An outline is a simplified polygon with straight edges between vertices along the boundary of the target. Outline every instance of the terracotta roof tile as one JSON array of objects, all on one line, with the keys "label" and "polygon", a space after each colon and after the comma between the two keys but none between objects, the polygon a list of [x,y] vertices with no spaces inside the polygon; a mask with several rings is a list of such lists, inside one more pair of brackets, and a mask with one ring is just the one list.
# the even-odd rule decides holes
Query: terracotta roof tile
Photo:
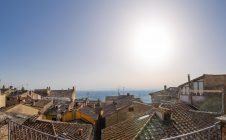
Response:
[{"label": "terracotta roof tile", "polygon": [[118,123],[117,124],[106,128],[102,130],[102,139],[105,140],[120,140],[118,139],[125,140],[130,140],[134,138],[140,131],[145,125],[149,121],[153,114],[153,112],[149,112],[148,114],[141,116],[132,118],[122,122]]},{"label": "terracotta roof tile", "polygon": [[[61,137],[66,139],[75,140],[87,140],[91,139],[92,135],[93,128],[92,125],[88,124],[83,124],[71,123],[61,122],[49,121],[45,121],[37,120],[33,122],[28,119],[28,120],[23,123],[23,125],[25,125],[37,130],[47,133],[52,135]],[[82,133],[80,136],[79,131],[83,130],[82,131]]]},{"label": "terracotta roof tile", "polygon": [[81,107],[83,108],[79,109],[79,113],[80,112],[84,114],[88,115],[96,120],[98,120],[99,115],[97,111],[96,110],[96,109],[89,107]]},{"label": "terracotta roof tile", "polygon": [[142,120],[138,120],[138,116],[131,119],[124,121],[112,126],[108,127],[103,130],[102,131],[102,138],[103,140],[130,139],[142,139],[146,140],[153,139],[159,139],[166,138],[179,135],[188,133],[205,128],[209,126],[214,125],[215,122],[216,124],[215,116],[210,114],[193,111],[192,110],[193,108],[183,103],[175,103],[171,104],[162,104],[161,107],[165,108],[170,109],[171,113],[171,120],[167,123],[163,122],[157,115],[155,112],[159,109],[154,108],[145,113],[143,116],[145,116],[145,114],[149,114],[150,116]]}]

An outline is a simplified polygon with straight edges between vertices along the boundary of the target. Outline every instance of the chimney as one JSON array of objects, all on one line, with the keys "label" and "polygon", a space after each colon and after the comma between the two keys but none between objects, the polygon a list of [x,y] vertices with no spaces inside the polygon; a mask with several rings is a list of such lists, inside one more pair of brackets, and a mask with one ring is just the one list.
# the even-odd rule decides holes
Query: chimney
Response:
[{"label": "chimney", "polygon": [[62,116],[59,110],[57,112],[57,121],[60,121],[62,117]]},{"label": "chimney", "polygon": [[171,120],[171,110],[167,108],[159,107],[157,111],[156,112],[157,116],[161,119],[159,120],[162,120],[163,123],[169,123]]},{"label": "chimney", "polygon": [[5,85],[3,85],[2,87],[3,91],[5,89]]},{"label": "chimney", "polygon": [[189,91],[188,89],[189,94],[188,92],[189,95],[188,95],[191,106],[193,104],[192,101],[192,94],[190,93],[191,85],[190,74],[188,74],[188,79]]},{"label": "chimney", "polygon": [[37,105],[36,104],[34,100],[33,101],[33,106]]},{"label": "chimney", "polygon": [[86,98],[85,101],[85,106],[87,106],[89,102],[88,98]]},{"label": "chimney", "polygon": [[74,86],[73,85],[72,90],[71,101],[74,102],[76,98],[76,90]]},{"label": "chimney", "polygon": [[167,87],[167,85],[164,85],[164,91],[166,91]]},{"label": "chimney", "polygon": [[113,100],[113,105],[116,105],[117,104],[115,100]]},{"label": "chimney", "polygon": [[78,129],[78,135],[81,136],[83,135],[83,129],[79,128],[81,129]]},{"label": "chimney", "polygon": [[21,91],[25,91],[25,89],[22,85]]},{"label": "chimney", "polygon": [[93,105],[94,110],[96,107],[95,102]]},{"label": "chimney", "polygon": [[100,108],[101,106],[101,102],[99,98],[98,97],[97,103],[98,102],[97,104]]},{"label": "chimney", "polygon": [[51,91],[50,87],[48,87],[46,88],[47,92],[47,95],[50,95],[50,89]]}]

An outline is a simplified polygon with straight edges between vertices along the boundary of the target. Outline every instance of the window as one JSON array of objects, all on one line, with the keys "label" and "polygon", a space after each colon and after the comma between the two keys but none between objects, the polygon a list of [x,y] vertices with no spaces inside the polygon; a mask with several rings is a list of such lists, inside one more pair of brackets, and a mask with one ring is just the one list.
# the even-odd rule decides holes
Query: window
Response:
[{"label": "window", "polygon": [[193,88],[194,90],[198,90],[198,82],[193,82]]},{"label": "window", "polygon": [[196,93],[196,94],[201,95],[202,95],[204,86],[203,81],[196,81],[198,82],[193,82],[193,88]]}]

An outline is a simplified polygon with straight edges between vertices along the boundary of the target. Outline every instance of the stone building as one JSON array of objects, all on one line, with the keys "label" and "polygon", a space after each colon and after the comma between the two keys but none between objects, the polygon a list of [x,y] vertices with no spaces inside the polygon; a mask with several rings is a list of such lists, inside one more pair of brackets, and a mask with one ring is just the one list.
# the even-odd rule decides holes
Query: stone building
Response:
[{"label": "stone building", "polygon": [[41,96],[45,99],[54,100],[69,101],[74,101],[76,98],[76,90],[74,86],[73,85],[72,89],[69,89],[69,88],[66,90],[51,90],[49,86],[47,89],[47,90],[37,90],[33,91],[36,92],[41,95],[43,95]]},{"label": "stone building", "polygon": [[201,76],[194,79],[190,80],[190,76],[188,76],[188,82],[184,83],[177,87],[179,87],[179,99],[184,102],[188,103],[200,109],[200,110],[214,112],[220,113],[224,113],[226,108],[226,103],[225,105],[226,98],[224,94],[225,93],[226,85],[226,75],[217,75],[205,74]]},{"label": "stone building", "polygon": [[[82,120],[90,123],[94,125],[96,125],[99,118],[100,110],[100,101],[90,101],[87,99],[84,99],[80,100],[75,100],[74,102],[68,101],[54,101],[54,105],[50,108],[44,112],[44,119],[53,120],[57,120],[59,119],[60,121],[67,122],[77,120]],[[59,117],[60,115],[60,119]]]},{"label": "stone building", "polygon": [[113,99],[112,103],[108,103],[111,102],[108,100],[108,102],[106,105],[103,105],[102,116],[104,122],[103,127],[107,127],[118,123],[122,121],[126,120],[132,117],[137,114],[143,113],[148,110],[152,108],[152,106],[146,104],[141,102],[138,102],[136,98],[133,97],[135,96],[127,94],[129,95],[122,95],[118,96]]},{"label": "stone building", "polygon": [[45,97],[50,96],[51,89],[52,88],[48,87],[45,89],[36,89],[35,88],[34,93],[38,94],[41,98],[42,99]]},{"label": "stone building", "polygon": [[2,94],[0,89],[0,108],[7,106],[6,105],[6,96],[3,92]]},{"label": "stone building", "polygon": [[215,115],[201,112],[192,108],[188,105],[184,103],[165,103],[156,108],[153,108],[142,114],[135,116],[134,117],[105,128],[102,131],[102,140],[117,140],[121,139],[125,140],[129,140],[133,139],[133,140],[168,139],[203,139],[220,140],[221,138],[220,123],[215,119]]},{"label": "stone building", "polygon": [[3,86],[0,90],[0,108],[5,107],[6,107],[7,103],[6,104],[8,96],[13,92],[16,90],[12,88],[14,87],[12,86],[11,86],[8,88],[6,88],[3,84]]},{"label": "stone building", "polygon": [[176,87],[172,87],[166,88],[168,87],[164,86],[164,90],[162,90],[150,93],[148,94],[152,97],[151,98],[152,103],[156,103],[167,102],[174,102],[179,100],[179,96],[178,91],[180,90]]}]

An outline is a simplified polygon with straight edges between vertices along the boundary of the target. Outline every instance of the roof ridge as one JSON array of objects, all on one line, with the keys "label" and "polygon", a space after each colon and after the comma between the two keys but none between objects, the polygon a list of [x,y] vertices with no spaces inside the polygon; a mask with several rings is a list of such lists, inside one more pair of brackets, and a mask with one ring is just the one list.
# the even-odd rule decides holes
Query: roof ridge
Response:
[{"label": "roof ridge", "polygon": [[142,126],[144,127],[141,127],[139,131],[134,138],[135,138],[141,133],[144,128],[151,120],[154,115],[156,115],[156,113],[154,111],[153,114],[150,115],[148,121]]},{"label": "roof ridge", "polygon": [[51,125],[53,130],[54,136],[58,136],[56,133],[55,128],[53,122],[51,122]]}]

